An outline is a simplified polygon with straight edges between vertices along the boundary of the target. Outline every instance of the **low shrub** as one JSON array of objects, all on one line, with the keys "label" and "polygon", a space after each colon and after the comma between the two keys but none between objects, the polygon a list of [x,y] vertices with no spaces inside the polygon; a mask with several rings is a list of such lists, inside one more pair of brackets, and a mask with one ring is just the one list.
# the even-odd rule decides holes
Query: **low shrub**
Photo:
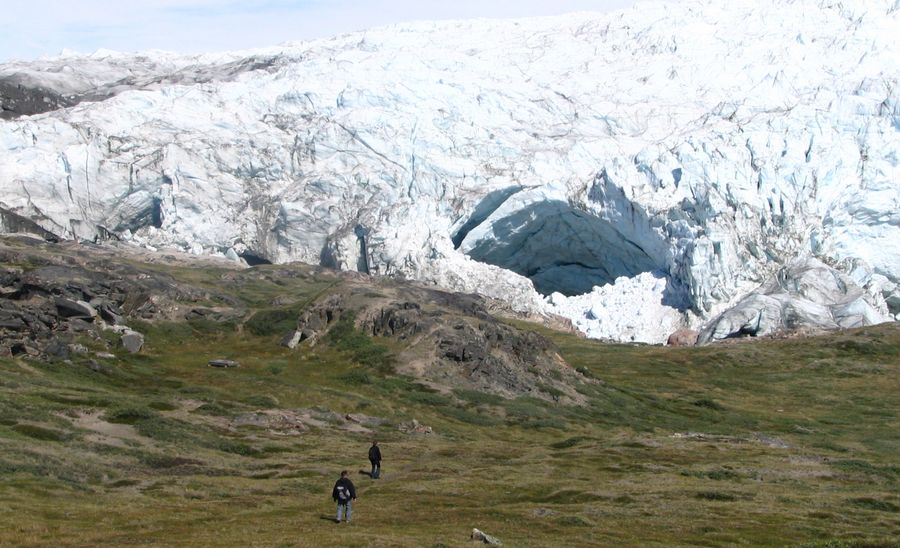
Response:
[{"label": "low shrub", "polygon": [[275,309],[270,309],[260,310],[253,314],[244,324],[244,329],[254,335],[262,337],[267,336],[283,335],[293,329],[296,329],[299,312],[293,308],[279,308]]},{"label": "low shrub", "polygon": [[848,501],[851,505],[861,508],[872,510],[895,513],[900,511],[900,507],[890,502],[868,497],[863,497],[861,498],[855,498]]},{"label": "low shrub", "polygon": [[120,407],[106,411],[104,417],[107,422],[123,424],[134,424],[140,421],[153,419],[159,416],[154,410],[147,407]]},{"label": "low shrub", "polygon": [[151,419],[146,419],[140,420],[134,423],[135,428],[140,435],[154,439],[158,441],[174,443],[195,440],[197,436],[197,431],[190,425],[179,420],[165,417],[156,417]]},{"label": "low shrub", "polygon": [[548,417],[548,418],[529,419],[518,423],[520,427],[531,429],[554,429],[565,430],[568,426],[566,422],[557,418]]},{"label": "low shrub", "polygon": [[477,413],[472,411],[456,407],[442,407],[439,412],[448,417],[468,424],[479,426],[494,426],[500,424],[500,420],[495,417],[489,415]]},{"label": "low shrub", "polygon": [[196,408],[193,412],[214,416],[230,416],[232,413],[228,406],[216,401],[211,401],[203,404]]},{"label": "low shrub", "polygon": [[278,399],[270,395],[253,395],[242,399],[243,403],[252,406],[262,408],[277,408],[279,404]]},{"label": "low shrub", "polygon": [[574,447],[582,442],[591,439],[584,436],[575,436],[561,441],[550,444],[550,447],[556,449],[564,449]]},{"label": "low shrub", "polygon": [[19,434],[43,441],[53,441],[60,442],[65,441],[71,438],[71,434],[58,430],[31,424],[17,424],[11,429]]},{"label": "low shrub", "polygon": [[543,402],[530,398],[520,397],[505,403],[507,416],[516,419],[530,419],[544,417],[547,415],[547,411],[543,406]]},{"label": "low shrub", "polygon": [[354,369],[345,374],[340,379],[350,385],[369,385],[373,383],[373,381],[369,374],[365,371],[357,369]]},{"label": "low shrub", "polygon": [[704,491],[696,494],[696,497],[700,499],[714,501],[721,501],[730,502],[738,500],[738,497],[733,494],[717,491]]},{"label": "low shrub", "polygon": [[853,459],[837,460],[830,463],[831,466],[847,473],[853,473],[864,474],[874,476],[878,476],[890,479],[896,478],[900,473],[900,467],[892,465],[884,466],[880,466],[874,465],[866,461]]},{"label": "low shrub", "polygon": [[720,404],[711,399],[705,398],[695,400],[692,404],[694,406],[719,411],[724,410],[724,407]]},{"label": "low shrub", "polygon": [[214,448],[224,452],[245,456],[255,457],[262,456],[263,452],[245,443],[222,439],[214,444]]},{"label": "low shrub", "polygon": [[454,389],[453,394],[458,398],[469,403],[477,405],[501,405],[505,400],[500,396],[476,390],[466,389]]},{"label": "low shrub", "polygon": [[415,403],[438,407],[447,406],[451,404],[451,399],[442,394],[430,392],[409,392],[402,395],[403,399],[411,403]]},{"label": "low shrub", "polygon": [[354,361],[364,366],[375,370],[383,374],[391,374],[394,370],[395,358],[389,349],[385,346],[376,342],[370,337],[355,328],[353,315],[348,314],[337,321],[327,334],[327,341],[336,349],[349,353]]}]

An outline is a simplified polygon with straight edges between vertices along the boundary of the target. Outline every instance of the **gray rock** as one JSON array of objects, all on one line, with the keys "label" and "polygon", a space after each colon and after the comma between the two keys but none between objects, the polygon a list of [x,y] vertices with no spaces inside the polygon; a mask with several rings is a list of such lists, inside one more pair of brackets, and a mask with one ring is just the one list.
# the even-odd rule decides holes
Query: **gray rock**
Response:
[{"label": "gray rock", "polygon": [[142,334],[134,331],[128,331],[121,336],[120,340],[123,347],[130,353],[137,353],[142,349],[144,342],[144,338]]},{"label": "gray rock", "polygon": [[281,346],[283,346],[292,349],[296,348],[303,339],[303,333],[298,330],[294,330],[285,335],[280,342]]},{"label": "gray rock", "polygon": [[80,318],[70,318],[68,322],[66,322],[69,331],[77,333],[80,333],[96,331],[96,327],[91,321]]},{"label": "gray rock", "polygon": [[54,337],[45,347],[44,350],[48,356],[51,356],[63,360],[69,359],[72,350],[71,346],[64,341]]},{"label": "gray rock", "polygon": [[502,545],[502,542],[498,539],[481,531],[477,528],[473,528],[471,535],[471,540],[491,545]]},{"label": "gray rock", "polygon": [[98,315],[96,311],[89,303],[82,301],[77,301],[61,297],[54,298],[54,303],[60,316],[67,318],[76,318],[91,321]]},{"label": "gray rock", "polygon": [[108,323],[114,325],[125,325],[125,320],[121,311],[119,308],[112,304],[107,302],[102,302],[97,306],[97,310],[101,318]]},{"label": "gray rock", "polygon": [[24,321],[20,318],[16,317],[0,317],[0,329],[7,329],[17,331],[25,330],[27,326]]},{"label": "gray rock", "polygon": [[214,359],[208,361],[208,366],[212,367],[221,368],[233,368],[240,367],[239,362],[233,360],[223,359]]}]

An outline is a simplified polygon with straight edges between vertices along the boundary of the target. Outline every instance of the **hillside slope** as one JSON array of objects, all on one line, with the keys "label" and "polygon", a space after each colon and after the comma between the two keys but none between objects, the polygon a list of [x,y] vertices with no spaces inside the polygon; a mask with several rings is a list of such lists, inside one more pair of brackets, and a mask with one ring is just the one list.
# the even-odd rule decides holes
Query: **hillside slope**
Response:
[{"label": "hillside slope", "polygon": [[[575,373],[538,360],[514,372],[524,381],[542,376],[530,386],[504,386],[508,369],[487,385],[479,375],[434,376],[434,370],[408,368],[416,342],[397,315],[357,316],[353,323],[338,321],[312,346],[307,339],[292,349],[281,344],[283,334],[341,307],[325,306],[329,295],[340,295],[345,311],[363,300],[385,310],[417,311],[381,305],[403,294],[407,303],[429,289],[291,264],[238,270],[221,261],[190,261],[173,254],[139,257],[109,249],[17,239],[2,241],[2,343],[8,341],[13,308],[43,323],[41,286],[51,293],[106,289],[105,315],[113,313],[118,289],[128,289],[122,321],[145,336],[142,349],[132,354],[102,317],[66,317],[52,328],[54,346],[37,337],[14,355],[0,355],[0,544],[39,546],[125,545],[129,544],[311,546],[315,545],[464,546],[474,526],[514,546],[559,546],[711,544],[782,545],[892,545],[899,536],[900,329],[891,324],[803,339],[763,340],[690,348],[605,344],[520,321],[500,321],[484,314],[476,297],[429,298],[419,303],[422,314],[442,308],[450,330],[502,333],[534,353],[533,341],[544,341]],[[331,487],[341,469],[348,469],[360,492],[352,527],[332,524]],[[381,440],[384,476],[376,482],[365,476],[367,449],[373,437]],[[431,366],[464,372],[465,359]],[[352,326],[394,328],[375,337]],[[86,275],[99,264],[110,274],[101,281]],[[240,362],[238,367],[209,367],[210,360]],[[142,299],[145,287],[153,287],[155,300]],[[69,281],[53,286],[52,272]]]}]

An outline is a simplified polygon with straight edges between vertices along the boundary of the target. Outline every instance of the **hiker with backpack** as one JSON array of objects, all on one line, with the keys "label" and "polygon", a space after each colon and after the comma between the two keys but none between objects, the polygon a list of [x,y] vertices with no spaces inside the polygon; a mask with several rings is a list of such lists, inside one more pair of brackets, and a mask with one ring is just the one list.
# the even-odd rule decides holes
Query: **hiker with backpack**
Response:
[{"label": "hiker with backpack", "polygon": [[355,487],[348,476],[348,471],[345,470],[341,472],[341,476],[334,485],[332,496],[333,500],[337,503],[337,511],[336,522],[339,523],[344,520],[348,523],[350,522],[352,513],[352,501],[356,499],[356,492]]},{"label": "hiker with backpack", "polygon": [[373,479],[378,479],[380,475],[380,468],[382,457],[377,441],[373,441],[368,453],[368,457],[370,461],[372,468],[370,476]]}]

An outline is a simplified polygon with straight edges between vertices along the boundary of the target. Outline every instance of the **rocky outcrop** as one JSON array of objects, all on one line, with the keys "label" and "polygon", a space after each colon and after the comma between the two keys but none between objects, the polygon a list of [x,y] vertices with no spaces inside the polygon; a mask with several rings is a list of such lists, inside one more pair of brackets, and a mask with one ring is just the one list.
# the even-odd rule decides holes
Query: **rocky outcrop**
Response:
[{"label": "rocky outcrop", "polygon": [[8,119],[51,111],[73,105],[73,101],[50,89],[37,85],[32,86],[20,78],[13,76],[0,77],[0,119]]},{"label": "rocky outcrop", "polygon": [[579,382],[590,382],[566,364],[551,341],[537,333],[518,329],[495,318],[487,311],[485,299],[477,295],[450,293],[413,285],[369,278],[364,280],[346,280],[339,292],[324,295],[300,315],[296,329],[286,334],[281,344],[289,347],[302,344],[313,345],[320,341],[339,320],[352,318],[357,329],[372,337],[392,339],[394,346],[400,348],[398,370],[443,387],[466,387],[512,397],[527,394],[546,399],[579,402],[583,397],[572,388]]},{"label": "rocky outcrop", "polygon": [[71,346],[78,337],[88,337],[98,341],[106,341],[99,333],[107,329],[119,334],[119,345],[128,352],[134,353],[143,350],[144,336],[126,325],[132,319],[188,319],[195,308],[181,305],[211,298],[208,291],[176,283],[173,278],[156,269],[140,268],[123,259],[127,254],[117,249],[71,243],[54,244],[27,237],[0,239],[0,355],[20,355],[41,356],[56,359],[69,359]]}]

